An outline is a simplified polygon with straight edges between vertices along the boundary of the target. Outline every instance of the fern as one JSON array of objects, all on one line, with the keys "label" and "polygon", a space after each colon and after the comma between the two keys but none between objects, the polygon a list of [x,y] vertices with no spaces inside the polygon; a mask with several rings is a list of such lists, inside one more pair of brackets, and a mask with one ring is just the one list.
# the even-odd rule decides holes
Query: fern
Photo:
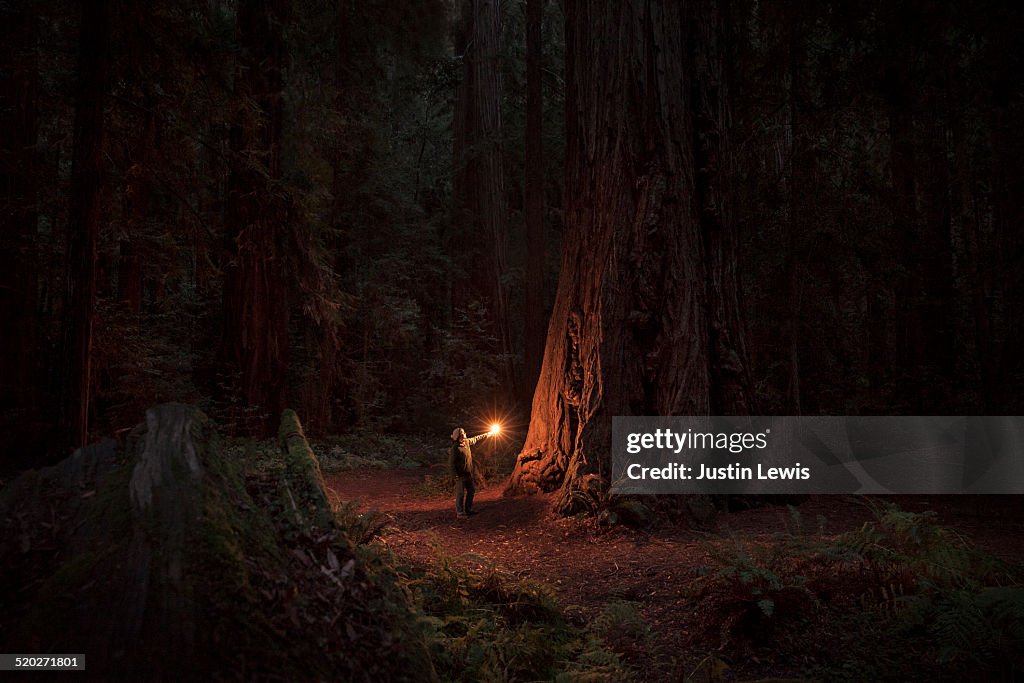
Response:
[{"label": "fern", "polygon": [[930,511],[917,513],[901,510],[891,503],[869,501],[868,505],[874,514],[876,520],[867,522],[859,529],[844,535],[835,544],[834,555],[838,558],[857,561],[874,571],[881,584],[902,583],[910,576],[923,585],[929,585],[941,590],[960,588],[977,588],[994,582],[999,583],[1012,581],[1005,565],[986,553],[980,552],[952,529],[937,524],[935,513]]},{"label": "fern", "polygon": [[383,536],[394,520],[393,515],[374,510],[360,512],[357,506],[350,502],[341,502],[334,507],[334,513],[337,524],[343,531],[353,545],[363,545]]}]

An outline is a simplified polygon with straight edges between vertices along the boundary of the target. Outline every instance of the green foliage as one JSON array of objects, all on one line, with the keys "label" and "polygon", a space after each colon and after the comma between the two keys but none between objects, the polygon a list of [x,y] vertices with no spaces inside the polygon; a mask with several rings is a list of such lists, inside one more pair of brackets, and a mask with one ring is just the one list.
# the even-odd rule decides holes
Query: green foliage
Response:
[{"label": "green foliage", "polygon": [[651,641],[651,629],[640,613],[638,603],[632,601],[615,599],[607,603],[601,612],[589,625],[588,630],[605,643],[615,652],[630,662],[640,663],[650,655]]},{"label": "green foliage", "polygon": [[716,612],[720,636],[725,644],[735,641],[748,641],[760,644],[770,642],[777,637],[777,627],[787,629],[812,616],[820,607],[817,595],[808,588],[809,577],[796,569],[791,563],[792,552],[801,545],[794,543],[748,544],[736,540],[725,544],[707,543],[705,547],[716,566],[703,568],[689,590]]},{"label": "green foliage", "polygon": [[[468,555],[452,558],[439,551],[438,561],[428,569],[397,568],[413,603],[421,614],[420,621],[430,645],[433,662],[441,679],[455,681],[511,681],[515,680],[614,681],[632,681],[632,673],[604,643],[593,635],[578,630],[566,623],[550,587],[504,575],[485,558]],[[463,567],[466,562],[481,564],[484,570],[475,573]]]},{"label": "green foliage", "polygon": [[[351,551],[356,561],[356,571],[363,573],[377,596],[371,609],[404,635],[411,661],[421,647],[430,656],[421,678],[448,681],[506,681],[541,680],[614,682],[635,680],[633,672],[614,651],[614,642],[647,642],[649,631],[634,608],[627,603],[610,605],[596,627],[583,632],[566,622],[552,588],[546,584],[526,581],[500,572],[487,558],[473,555],[450,557],[438,548],[438,560],[427,566],[409,566],[375,541],[393,520],[379,511],[362,512],[352,503],[334,505],[334,523],[343,540],[336,546],[339,557]],[[259,488],[258,482],[278,482],[281,468],[273,466],[266,443],[248,442],[246,462],[253,476],[249,486]],[[277,492],[263,500],[270,500],[273,519],[282,532],[292,528],[287,506]],[[303,533],[286,533],[285,538],[301,546]],[[353,437],[356,442],[374,443],[374,437]],[[389,437],[376,437],[378,444],[395,444]],[[481,565],[481,571],[470,570],[467,565]],[[236,453],[243,449],[242,443],[234,445]]]},{"label": "green foliage", "polygon": [[455,323],[450,330],[442,332],[439,353],[431,359],[422,375],[425,385],[431,387],[433,399],[440,410],[438,417],[453,423],[468,422],[477,417],[480,397],[488,397],[499,393],[504,358],[500,355],[498,345],[489,328],[489,313],[485,306],[478,301],[473,301],[464,309],[457,310]]},{"label": "green foliage", "polygon": [[334,512],[336,523],[343,529],[350,542],[355,545],[367,544],[383,535],[387,531],[394,520],[392,515],[375,510],[361,511],[356,503],[348,502],[343,502],[335,505]]},{"label": "green foliage", "polygon": [[1024,587],[1018,586],[980,588],[976,590],[957,589],[935,594],[924,593],[903,597],[906,605],[900,616],[900,627],[909,632],[925,632],[938,646],[938,656],[942,662],[954,664],[969,663],[983,670],[1001,671],[1006,674],[1024,671]]},{"label": "green foliage", "polygon": [[[920,653],[939,652],[944,673],[967,677],[996,674],[1013,677],[1023,671],[1020,653],[1024,647],[1024,590],[1014,581],[1015,569],[970,545],[950,528],[937,524],[934,512],[908,512],[886,502],[870,502],[873,519],[853,531],[831,538],[803,534],[803,520],[791,511],[789,529],[767,541],[739,536],[703,544],[711,562],[684,591],[707,617],[725,652],[742,652],[751,647],[771,647],[775,654],[814,658],[817,664],[808,674],[832,679],[861,680],[903,674],[920,676]],[[838,643],[810,641],[807,633],[833,632]]]},{"label": "green foliage", "polygon": [[135,314],[110,301],[100,299],[95,332],[94,380],[96,405],[110,424],[121,426],[133,424],[142,418],[145,407],[169,401],[203,404],[202,390],[193,383],[191,370],[201,356],[194,350],[195,332],[188,311],[193,292],[183,288],[170,291],[164,304]]},{"label": "green foliage", "polygon": [[434,438],[407,434],[387,434],[369,431],[361,431],[332,437],[323,441],[313,443],[313,447],[325,472],[333,472],[364,468],[383,469],[412,469],[441,462],[438,445],[439,438],[443,444],[443,435]]},{"label": "green foliage", "polygon": [[952,529],[936,524],[936,513],[929,511],[918,513],[901,510],[892,503],[868,501],[876,520],[866,523],[858,530],[845,534],[837,540],[835,548],[839,555],[857,558],[872,568],[883,583],[901,579],[909,579],[942,590],[961,588],[974,588],[995,582],[1000,583],[1009,580],[1008,568],[991,556],[973,547]]}]

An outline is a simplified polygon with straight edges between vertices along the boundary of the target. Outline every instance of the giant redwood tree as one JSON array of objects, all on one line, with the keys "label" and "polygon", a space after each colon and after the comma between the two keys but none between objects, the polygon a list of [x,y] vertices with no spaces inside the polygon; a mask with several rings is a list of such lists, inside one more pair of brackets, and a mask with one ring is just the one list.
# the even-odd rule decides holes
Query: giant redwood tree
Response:
[{"label": "giant redwood tree", "polygon": [[612,415],[745,413],[753,407],[738,300],[737,246],[728,185],[730,168],[728,95],[722,57],[728,42],[723,0],[567,0],[566,7],[567,133],[566,220],[560,278],[527,438],[512,477],[511,491],[562,490],[556,505],[561,512],[573,511],[573,489],[584,474],[608,474]]}]

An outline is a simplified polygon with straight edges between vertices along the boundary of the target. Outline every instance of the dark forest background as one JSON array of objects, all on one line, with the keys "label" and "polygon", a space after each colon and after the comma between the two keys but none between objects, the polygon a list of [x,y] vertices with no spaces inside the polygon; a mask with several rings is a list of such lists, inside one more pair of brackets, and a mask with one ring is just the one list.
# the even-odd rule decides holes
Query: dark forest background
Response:
[{"label": "dark forest background", "polygon": [[[566,25],[582,38],[590,26],[578,3],[513,0],[503,2],[263,0],[155,3],[0,1],[0,403],[7,469],[53,460],[89,440],[136,425],[150,404],[171,400],[197,404],[230,433],[263,435],[275,429],[282,407],[294,407],[313,436],[356,429],[448,432],[452,424],[529,411],[558,277],[592,267],[585,256],[560,261],[567,117],[586,116],[566,94]],[[723,127],[729,132],[727,197],[737,236],[740,312],[746,339],[752,409],[763,414],[1013,414],[1021,412],[1023,132],[1021,6],[1013,2],[847,0],[775,2],[723,2],[716,57],[728,82]],[[589,77],[603,79],[597,59]],[[576,62],[576,82],[588,67]]]}]

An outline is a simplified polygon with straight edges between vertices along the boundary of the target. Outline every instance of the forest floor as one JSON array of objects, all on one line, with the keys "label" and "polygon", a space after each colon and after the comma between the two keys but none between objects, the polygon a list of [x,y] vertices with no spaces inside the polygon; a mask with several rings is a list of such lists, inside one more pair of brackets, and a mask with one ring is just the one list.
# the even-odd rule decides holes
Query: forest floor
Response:
[{"label": "forest floor", "polygon": [[[500,572],[552,585],[569,618],[583,624],[599,617],[612,601],[626,601],[635,606],[649,630],[642,653],[627,658],[656,658],[673,671],[671,676],[692,675],[718,646],[719,616],[701,607],[700,594],[688,586],[709,571],[720,546],[738,538],[744,544],[769,545],[782,533],[814,537],[824,542],[856,529],[874,517],[870,508],[858,497],[812,497],[795,512],[787,507],[771,506],[719,515],[713,531],[699,531],[667,525],[650,531],[598,526],[592,518],[563,518],[551,514],[551,496],[504,497],[501,483],[477,491],[474,517],[456,519],[451,495],[430,487],[431,468],[350,470],[325,476],[329,493],[337,501],[353,501],[363,510],[378,510],[394,517],[380,539],[395,553],[416,563],[431,564],[450,557],[472,571],[485,571],[489,563]],[[939,497],[907,496],[887,499],[909,512],[937,511],[937,522],[949,527],[982,549],[1010,563],[1024,562],[1024,497]],[[742,667],[744,674],[763,673],[756,648],[749,652],[754,664]],[[814,662],[791,662],[793,671],[805,670]]]}]

